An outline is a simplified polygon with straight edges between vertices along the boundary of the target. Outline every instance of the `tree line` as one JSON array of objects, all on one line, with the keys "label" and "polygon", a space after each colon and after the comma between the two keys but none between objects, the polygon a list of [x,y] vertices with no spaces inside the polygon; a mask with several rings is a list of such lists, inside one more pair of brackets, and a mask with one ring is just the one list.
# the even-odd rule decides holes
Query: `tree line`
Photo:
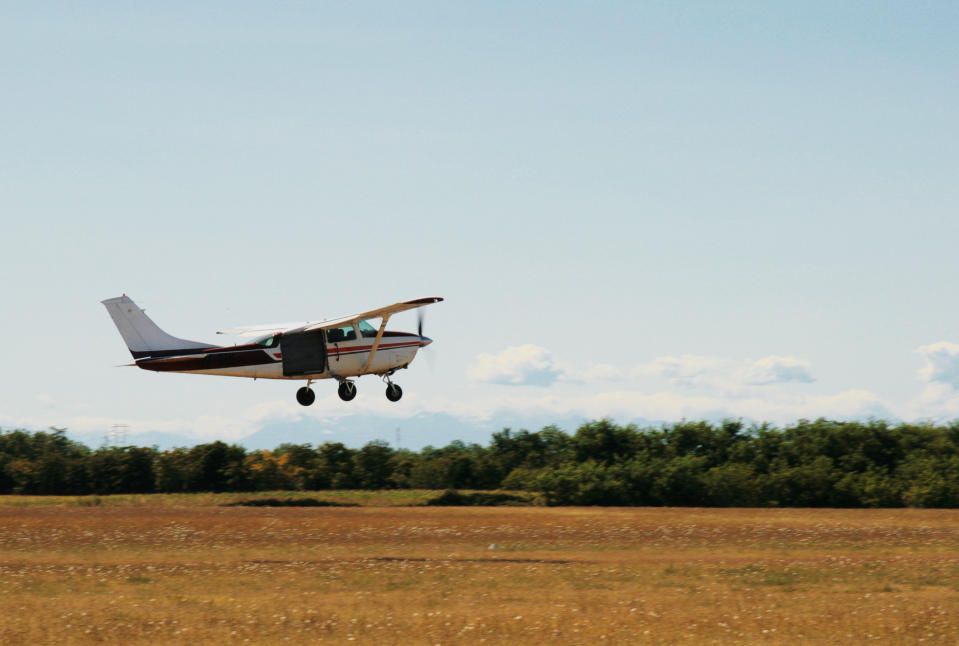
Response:
[{"label": "tree line", "polygon": [[350,489],[432,489],[511,490],[537,492],[546,504],[567,505],[875,507],[959,507],[959,422],[947,425],[843,422],[820,419],[778,428],[768,424],[748,426],[732,420],[716,424],[686,421],[655,428],[618,425],[606,419],[584,423],[572,435],[552,425],[535,432],[507,429],[494,433],[486,446],[455,441],[442,448],[428,446],[419,451],[397,449],[377,440],[355,450],[340,443],[283,444],[273,450],[250,450],[221,441],[167,450],[137,446],[91,448],[69,439],[64,429],[46,431],[0,430],[0,494],[98,494]]}]

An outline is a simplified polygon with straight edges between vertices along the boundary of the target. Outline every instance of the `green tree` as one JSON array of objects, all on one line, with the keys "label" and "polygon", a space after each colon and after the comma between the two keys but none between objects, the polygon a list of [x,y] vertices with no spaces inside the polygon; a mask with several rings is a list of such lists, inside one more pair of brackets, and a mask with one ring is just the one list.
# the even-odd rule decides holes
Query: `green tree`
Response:
[{"label": "green tree", "polygon": [[375,490],[388,488],[391,483],[391,461],[394,451],[385,441],[375,440],[368,443],[353,455],[353,476],[357,485],[363,489]]},{"label": "green tree", "polygon": [[150,493],[154,491],[155,483],[154,462],[157,452],[151,448],[129,446],[131,447],[103,447],[88,455],[84,461],[85,479],[91,493],[101,494],[132,493]]},{"label": "green tree", "polygon": [[318,457],[316,472],[317,481],[327,483],[330,488],[337,489],[348,489],[356,487],[356,481],[353,475],[353,457],[354,451],[339,442],[335,443],[325,443],[317,449]]}]

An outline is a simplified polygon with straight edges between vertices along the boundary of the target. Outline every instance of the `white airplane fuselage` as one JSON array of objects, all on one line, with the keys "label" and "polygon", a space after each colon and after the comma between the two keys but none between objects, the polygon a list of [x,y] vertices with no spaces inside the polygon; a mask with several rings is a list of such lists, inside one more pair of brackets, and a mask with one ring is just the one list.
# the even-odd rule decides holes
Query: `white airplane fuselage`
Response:
[{"label": "white airplane fuselage", "polygon": [[418,349],[430,342],[427,338],[412,334],[386,331],[368,370],[366,366],[374,340],[363,337],[357,339],[327,343],[326,369],[322,371],[292,374],[284,374],[282,334],[273,348],[254,343],[244,345],[213,347],[201,350],[191,349],[174,356],[135,358],[137,366],[143,369],[161,372],[174,372],[268,379],[310,379],[315,380],[339,377],[353,377],[365,374],[384,374],[407,366],[415,357]]}]

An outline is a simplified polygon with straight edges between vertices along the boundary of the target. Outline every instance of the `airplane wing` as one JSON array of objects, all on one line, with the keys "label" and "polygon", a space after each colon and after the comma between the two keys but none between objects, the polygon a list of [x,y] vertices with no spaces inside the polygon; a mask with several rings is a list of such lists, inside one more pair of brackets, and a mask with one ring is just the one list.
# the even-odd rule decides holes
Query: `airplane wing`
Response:
[{"label": "airplane wing", "polygon": [[398,303],[357,314],[305,325],[301,331],[310,331],[340,327],[349,323],[363,319],[367,319],[388,317],[396,313],[443,301],[444,299],[440,297],[427,297]]},{"label": "airplane wing", "polygon": [[217,331],[217,334],[235,335],[244,337],[265,335],[265,334],[281,332],[302,328],[312,323],[310,322],[299,322],[295,323],[268,324],[247,326],[241,326]]},{"label": "airplane wing", "polygon": [[301,332],[325,329],[337,328],[358,320],[387,317],[396,313],[443,301],[445,299],[438,297],[428,297],[402,302],[361,313],[317,322],[305,322],[281,324],[269,324],[237,327],[218,331],[217,334],[226,334],[242,336],[258,336],[273,333]]}]

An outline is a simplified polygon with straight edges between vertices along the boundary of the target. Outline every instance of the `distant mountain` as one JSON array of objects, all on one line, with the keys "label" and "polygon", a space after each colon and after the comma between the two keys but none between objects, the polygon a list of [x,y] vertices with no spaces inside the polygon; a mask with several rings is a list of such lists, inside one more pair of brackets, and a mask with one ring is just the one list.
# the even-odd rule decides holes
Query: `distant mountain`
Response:
[{"label": "distant mountain", "polygon": [[[554,425],[572,435],[581,424],[592,420],[579,416],[555,416],[522,414],[502,410],[487,419],[462,418],[444,413],[423,413],[407,418],[394,418],[363,414],[318,419],[305,416],[295,421],[268,423],[255,432],[239,440],[223,439],[229,443],[236,443],[250,450],[273,449],[283,443],[320,445],[326,442],[339,442],[356,449],[374,440],[384,441],[391,445],[414,450],[419,450],[428,445],[439,447],[445,446],[456,440],[483,445],[489,444],[492,434],[503,429],[537,431],[548,425]],[[200,439],[180,433],[149,431],[132,434],[116,443],[135,446],[157,446],[161,451],[177,447],[190,447],[215,440],[207,438]],[[104,433],[67,431],[68,437],[95,449],[108,443]],[[632,423],[638,426],[655,426],[661,423],[640,419],[628,420],[614,420],[618,423]]]},{"label": "distant mountain", "polygon": [[154,431],[149,431],[141,433],[132,433],[123,438],[118,437],[110,440],[104,432],[74,432],[67,429],[67,436],[71,439],[94,449],[110,444],[126,446],[143,446],[147,447],[156,446],[161,450],[165,450],[177,447],[191,447],[202,442],[195,438],[182,434]]},{"label": "distant mountain", "polygon": [[418,450],[428,445],[440,447],[457,440],[467,443],[488,444],[493,433],[508,427],[514,430],[526,429],[534,432],[549,424],[555,424],[570,432],[584,422],[582,418],[553,418],[525,417],[503,413],[486,420],[460,418],[444,413],[422,413],[409,418],[389,418],[371,415],[353,415],[323,420],[304,418],[298,421],[269,424],[238,442],[249,449],[274,448],[282,443],[304,444],[309,443],[316,445],[326,442],[341,442],[347,446],[358,447],[375,440],[382,440],[395,447],[399,436],[399,447]]},{"label": "distant mountain", "polygon": [[455,439],[461,439],[477,432],[470,423],[446,414],[425,414],[403,419],[364,414],[322,419],[304,417],[296,421],[268,424],[256,432],[237,442],[249,449],[271,449],[283,443],[320,445],[325,442],[339,442],[352,447],[358,447],[375,440],[381,440],[395,446],[398,430],[400,438],[400,445],[406,448],[419,448],[427,444],[440,442],[444,445]]},{"label": "distant mountain", "polygon": [[[325,442],[340,442],[350,447],[360,447],[374,440],[382,440],[395,447],[399,438],[399,447],[415,450],[419,450],[426,446],[442,447],[458,440],[466,443],[489,444],[492,434],[503,429],[537,431],[548,425],[554,425],[571,434],[584,423],[592,420],[579,416],[557,416],[521,414],[503,410],[486,419],[461,418],[444,413],[423,413],[407,418],[392,418],[360,414],[322,420],[303,418],[297,421],[268,424],[256,432],[237,442],[249,449],[272,449],[283,443],[320,445]],[[614,420],[618,423],[631,423],[640,426],[656,426],[662,423],[644,419]]]}]

